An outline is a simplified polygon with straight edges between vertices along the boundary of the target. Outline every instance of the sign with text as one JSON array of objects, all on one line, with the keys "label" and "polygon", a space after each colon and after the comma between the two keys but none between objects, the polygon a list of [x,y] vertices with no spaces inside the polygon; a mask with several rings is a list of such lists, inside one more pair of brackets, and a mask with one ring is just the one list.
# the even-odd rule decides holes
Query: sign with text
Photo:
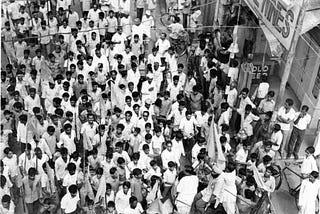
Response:
[{"label": "sign with text", "polygon": [[299,16],[300,8],[298,5],[288,6],[281,0],[245,0],[246,3],[250,8],[261,20],[266,26],[273,34],[286,49],[289,49],[291,44]]}]

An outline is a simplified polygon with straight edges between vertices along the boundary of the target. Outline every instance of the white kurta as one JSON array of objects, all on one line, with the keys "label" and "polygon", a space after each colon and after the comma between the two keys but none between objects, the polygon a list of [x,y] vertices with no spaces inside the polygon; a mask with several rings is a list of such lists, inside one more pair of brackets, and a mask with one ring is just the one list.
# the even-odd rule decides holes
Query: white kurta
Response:
[{"label": "white kurta", "polygon": [[149,97],[152,101],[156,100],[157,91],[156,89],[156,85],[154,81],[153,80],[150,84],[148,81],[146,81],[142,83],[142,87],[141,91],[142,95],[142,100],[143,104]]},{"label": "white kurta", "polygon": [[300,210],[299,214],[311,214],[315,213],[316,202],[317,196],[319,192],[319,181],[317,180],[313,183],[310,182],[309,179],[306,179],[302,181],[300,190],[299,197],[298,206],[301,206],[301,210]]},{"label": "white kurta", "polygon": [[186,176],[182,178],[177,186],[177,190],[178,194],[176,201],[176,204],[178,211],[179,214],[188,214],[190,211],[193,200],[195,195],[197,194],[198,184],[199,181],[197,176],[193,175],[189,176]]},{"label": "white kurta", "polygon": [[218,178],[216,186],[214,191],[214,195],[216,195],[218,199],[216,203],[216,205],[220,202],[222,203],[225,210],[227,214],[235,214],[236,209],[236,202],[237,190],[235,182],[236,182],[236,172],[235,171],[228,173],[226,172],[221,174]]}]

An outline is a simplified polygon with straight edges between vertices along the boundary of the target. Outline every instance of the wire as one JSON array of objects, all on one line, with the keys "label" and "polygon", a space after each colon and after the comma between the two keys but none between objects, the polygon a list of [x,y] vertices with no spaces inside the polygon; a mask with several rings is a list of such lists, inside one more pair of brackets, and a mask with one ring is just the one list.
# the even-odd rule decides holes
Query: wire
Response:
[{"label": "wire", "polygon": [[[211,25],[209,26],[201,26],[194,28],[183,28],[186,30],[198,30],[210,28],[221,27],[234,27],[234,25],[227,25],[223,26],[217,25]],[[32,36],[24,37],[24,39],[37,38],[47,37],[57,35],[68,35],[73,33],[57,33],[55,34],[49,34],[45,36]],[[93,28],[95,29],[86,30],[82,30],[77,33],[83,33],[100,30],[103,29],[108,29],[106,28]],[[251,29],[249,28],[255,29],[259,29],[262,27],[256,27],[242,26],[238,26],[238,28],[245,28]],[[165,32],[161,30],[162,29],[156,28],[158,29],[151,28],[151,31],[161,32]],[[4,42],[8,42],[17,41],[17,39],[14,39],[10,40],[1,40]],[[128,24],[126,25],[122,25],[122,27],[127,26]]]},{"label": "wire", "polygon": [[[223,27],[235,27],[232,25],[222,25],[224,26],[218,25],[212,25],[208,26],[201,26],[194,28],[185,28],[185,30],[190,30],[188,29],[197,30],[206,29],[210,28]],[[315,53],[318,57],[320,57],[320,53],[316,50],[314,48],[310,43],[315,43],[314,42],[311,38],[311,41],[307,41],[304,37],[303,35],[299,35],[306,43]],[[255,26],[257,27],[251,26],[243,26],[239,25],[238,28],[253,29],[257,29],[262,28],[259,26]],[[107,29],[105,28],[96,28],[92,30],[84,30],[79,32],[86,32],[95,31],[101,29]],[[36,38],[42,38],[42,36],[38,37],[40,36],[28,36],[30,37],[25,37],[25,39]],[[199,5],[201,7],[207,5],[209,5],[214,3],[216,2],[210,2],[205,4]],[[7,42],[18,41],[13,39],[14,40],[3,40],[3,42]],[[162,29],[151,29],[159,32],[164,32],[160,30]],[[64,34],[68,35],[72,33],[57,33],[58,35],[61,34],[63,35]],[[46,37],[55,35],[57,34],[48,34],[47,36],[43,36],[44,37]],[[296,28],[292,29],[296,32],[297,32],[298,29],[294,29]],[[121,27],[125,26],[130,25],[132,24],[126,24]],[[277,7],[276,9],[280,12],[281,12]],[[275,6],[273,2],[271,3]],[[144,21],[147,22],[150,20],[146,20],[148,21]],[[143,23],[145,23],[144,22],[140,22]],[[298,26],[295,27],[297,28]],[[145,40],[148,41],[150,40]],[[312,44],[314,45],[316,44]],[[292,24],[291,25],[292,27]]]}]

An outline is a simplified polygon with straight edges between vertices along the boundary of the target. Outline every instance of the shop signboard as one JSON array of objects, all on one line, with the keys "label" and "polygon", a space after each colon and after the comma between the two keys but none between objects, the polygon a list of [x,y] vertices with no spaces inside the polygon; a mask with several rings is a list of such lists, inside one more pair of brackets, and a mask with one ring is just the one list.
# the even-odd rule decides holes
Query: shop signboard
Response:
[{"label": "shop signboard", "polygon": [[268,77],[270,72],[271,66],[272,65],[268,63],[270,62],[266,62],[263,66],[262,63],[253,63],[253,75],[252,79],[253,83],[259,83],[262,75],[264,75]]},{"label": "shop signboard", "polygon": [[289,49],[291,44],[298,19],[300,10],[300,6],[295,4],[289,6],[281,0],[245,0],[246,3],[250,8],[262,22],[273,34],[286,49]]}]

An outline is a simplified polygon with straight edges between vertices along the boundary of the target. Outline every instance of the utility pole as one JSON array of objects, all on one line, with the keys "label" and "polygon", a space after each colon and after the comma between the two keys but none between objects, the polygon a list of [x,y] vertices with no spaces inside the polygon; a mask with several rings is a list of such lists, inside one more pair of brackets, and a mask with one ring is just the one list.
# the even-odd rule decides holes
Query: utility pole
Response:
[{"label": "utility pole", "polygon": [[218,17],[219,14],[220,0],[216,0],[215,11],[214,20],[213,25],[214,25],[213,29],[217,29],[219,27],[217,27],[219,24],[218,19],[219,15]]},{"label": "utility pole", "polygon": [[299,37],[301,32],[303,21],[305,16],[306,10],[308,3],[309,0],[302,0],[302,4],[299,16],[297,23],[296,29],[294,30],[294,34],[292,42],[290,46],[289,52],[286,58],[286,62],[284,72],[282,77],[281,80],[279,92],[276,102],[276,108],[274,109],[278,110],[282,104],[283,102],[284,95],[286,86],[291,70],[294,57]]}]

